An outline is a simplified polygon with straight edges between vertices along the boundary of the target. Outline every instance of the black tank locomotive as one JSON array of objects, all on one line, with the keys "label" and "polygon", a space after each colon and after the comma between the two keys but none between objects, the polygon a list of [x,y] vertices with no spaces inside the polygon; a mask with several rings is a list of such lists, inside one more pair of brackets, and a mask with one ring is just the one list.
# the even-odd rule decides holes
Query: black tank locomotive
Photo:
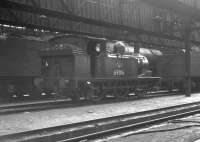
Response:
[{"label": "black tank locomotive", "polygon": [[[148,62],[147,58],[139,54],[135,54],[133,51],[133,47],[131,47],[122,42],[111,42],[98,39],[84,38],[80,37],[66,36],[61,41],[60,38],[53,40],[53,44],[51,44],[50,48],[44,50],[40,52],[40,56],[42,61],[42,74],[43,82],[39,84],[43,84],[44,92],[52,93],[59,96],[68,97],[74,100],[82,98],[97,100],[104,98],[108,94],[114,97],[128,97],[130,93],[134,93],[137,95],[142,95],[147,91],[151,90],[160,78],[158,77],[153,77],[144,75],[145,68],[147,68]],[[143,71],[141,76],[138,77],[139,68]]]}]

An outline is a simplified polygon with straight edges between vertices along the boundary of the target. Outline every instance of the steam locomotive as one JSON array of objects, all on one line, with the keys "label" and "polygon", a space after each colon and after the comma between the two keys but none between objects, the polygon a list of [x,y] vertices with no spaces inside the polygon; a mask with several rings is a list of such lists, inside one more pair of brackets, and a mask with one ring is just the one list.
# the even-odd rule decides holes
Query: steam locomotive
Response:
[{"label": "steam locomotive", "polygon": [[111,41],[109,42],[102,39],[97,39],[89,37],[85,37],[70,35],[63,36],[54,38],[47,43],[46,42],[30,41],[22,39],[9,38],[4,41],[1,41],[1,48],[0,65],[3,67],[0,71],[0,85],[1,99],[9,98],[16,99],[23,98],[21,99],[30,98],[45,98],[51,96],[69,98],[73,100],[77,100],[81,98],[96,100],[102,99],[108,94],[117,97],[126,97],[133,92],[138,95],[142,94],[147,91],[152,89],[155,84],[160,80],[160,77],[152,77],[148,72],[144,75],[148,67],[148,61],[146,57],[139,54],[133,54],[133,48],[122,42]]},{"label": "steam locomotive", "polygon": [[[62,36],[58,36],[47,42],[32,41],[23,39],[9,38],[3,41],[0,41],[0,66],[2,66],[0,73],[0,99],[4,100],[9,99],[38,99],[50,97],[67,98],[74,100],[78,100],[82,98],[92,100],[100,100],[109,95],[118,98],[125,98],[130,97],[130,94],[134,94],[138,96],[142,96],[156,88],[163,88],[171,90],[174,88],[183,89],[184,85],[183,81],[184,75],[184,52],[181,51],[176,54],[171,54],[158,50],[141,48],[139,53],[134,53],[134,47],[120,41],[111,41],[90,37],[86,37],[75,35],[66,35]],[[200,83],[200,60],[200,54],[196,51],[192,51],[191,56],[191,70],[193,85],[196,89]]]},{"label": "steam locomotive", "polygon": [[69,35],[71,36],[58,37],[49,42],[52,44],[49,48],[44,50],[40,52],[40,56],[42,61],[42,74],[44,87],[46,92],[53,92],[60,95],[62,94],[69,97],[74,100],[78,100],[82,97],[92,100],[98,100],[104,98],[108,94],[115,97],[128,97],[130,93],[134,93],[139,96],[152,89],[156,84],[159,81],[160,77],[152,77],[150,73],[147,71],[148,67],[148,61],[146,57],[139,54],[136,54],[133,52],[134,48],[129,46],[122,42],[118,41],[106,41],[101,39],[89,38],[75,36]]}]

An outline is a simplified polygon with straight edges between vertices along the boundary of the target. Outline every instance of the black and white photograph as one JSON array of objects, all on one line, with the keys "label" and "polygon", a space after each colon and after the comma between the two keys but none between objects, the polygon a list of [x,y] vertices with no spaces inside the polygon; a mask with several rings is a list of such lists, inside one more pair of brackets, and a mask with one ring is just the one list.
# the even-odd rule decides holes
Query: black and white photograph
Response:
[{"label": "black and white photograph", "polygon": [[200,0],[0,0],[0,142],[200,142]]}]

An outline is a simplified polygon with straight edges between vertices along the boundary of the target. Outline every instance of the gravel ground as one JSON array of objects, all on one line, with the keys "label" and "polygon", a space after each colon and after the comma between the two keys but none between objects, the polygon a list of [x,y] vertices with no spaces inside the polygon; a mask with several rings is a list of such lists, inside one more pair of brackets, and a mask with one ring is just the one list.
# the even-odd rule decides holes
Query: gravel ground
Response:
[{"label": "gravel ground", "polygon": [[[175,122],[171,121],[173,122],[166,123],[159,126],[147,129],[146,129],[139,134],[130,134],[127,136],[124,135],[124,136],[117,138],[113,138],[107,139],[109,138],[102,140],[98,140],[98,142],[103,142],[101,141],[108,142],[200,142],[200,114],[194,116],[182,119],[179,120],[179,123]],[[144,132],[150,132],[148,133],[142,133]],[[189,121],[194,121],[192,122],[187,122]]]},{"label": "gravel ground", "polygon": [[151,110],[157,108],[176,105],[179,104],[183,104],[187,103],[200,101],[200,94],[193,94],[192,97],[185,97],[184,95],[180,96],[168,96],[157,98],[149,98],[149,99],[133,101],[117,103],[109,104],[103,104],[99,105],[87,106],[72,108],[63,108],[39,111],[35,112],[27,112],[15,114],[4,115],[0,116],[0,135],[2,135],[29,130],[55,126],[60,125],[78,122],[101,118],[118,115],[123,114],[138,112],[147,110]]}]

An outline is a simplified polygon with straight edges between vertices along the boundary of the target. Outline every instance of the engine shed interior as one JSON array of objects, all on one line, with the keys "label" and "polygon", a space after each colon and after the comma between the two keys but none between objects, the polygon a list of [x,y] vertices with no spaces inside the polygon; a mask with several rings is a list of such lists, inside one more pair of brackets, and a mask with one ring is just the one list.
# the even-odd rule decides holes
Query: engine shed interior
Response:
[{"label": "engine shed interior", "polygon": [[[128,1],[116,0],[101,1],[95,0],[86,0],[82,2],[78,0],[61,0],[61,2],[42,0],[32,0],[28,2],[17,0],[2,0],[0,3],[0,9],[3,14],[0,17],[0,64],[3,68],[0,69],[0,89],[3,95],[8,97],[18,94],[31,96],[31,94],[63,94],[63,89],[66,91],[67,86],[73,86],[71,90],[75,88],[79,91],[84,88],[84,93],[89,87],[93,94],[98,94],[106,89],[112,92],[114,88],[121,87],[121,92],[128,92],[141,90],[141,79],[143,84],[146,77],[146,86],[150,82],[151,90],[153,84],[160,88],[178,89],[185,92],[186,96],[190,96],[191,90],[199,88],[200,80],[200,54],[199,27],[199,13],[200,3],[195,0],[168,0],[168,2],[161,0],[126,0]],[[159,80],[155,85],[154,79]],[[151,78],[152,82],[148,80]]]}]

